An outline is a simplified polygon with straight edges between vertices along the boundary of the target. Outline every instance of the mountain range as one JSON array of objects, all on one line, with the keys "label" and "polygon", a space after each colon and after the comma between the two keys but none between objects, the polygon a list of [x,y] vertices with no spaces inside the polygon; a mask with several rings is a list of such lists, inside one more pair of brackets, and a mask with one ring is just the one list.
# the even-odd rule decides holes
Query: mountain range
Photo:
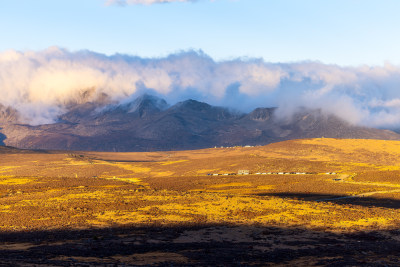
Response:
[{"label": "mountain range", "polygon": [[164,100],[155,96],[145,94],[131,101],[116,103],[111,103],[103,101],[81,102],[69,105],[67,112],[58,117],[56,123],[34,126],[21,123],[20,116],[16,110],[11,107],[0,106],[0,144],[28,149],[115,151],[144,151],[197,149],[217,146],[260,145],[292,139],[325,137],[400,140],[400,134],[393,131],[355,126],[333,115],[325,114],[318,110],[301,109],[291,117],[283,119],[276,116],[276,108],[258,108],[249,113],[243,113],[222,107],[218,107],[194,100],[187,100],[171,106]]}]

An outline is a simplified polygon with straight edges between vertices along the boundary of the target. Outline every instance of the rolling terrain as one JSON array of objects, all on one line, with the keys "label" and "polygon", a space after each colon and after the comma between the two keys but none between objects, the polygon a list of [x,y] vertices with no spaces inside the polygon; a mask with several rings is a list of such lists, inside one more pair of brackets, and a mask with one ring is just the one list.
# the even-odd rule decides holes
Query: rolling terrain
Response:
[{"label": "rolling terrain", "polygon": [[105,95],[93,102],[87,102],[88,95],[84,94],[75,102],[69,104],[67,109],[54,123],[34,126],[22,123],[19,115],[16,111],[9,107],[0,106],[0,144],[28,149],[77,150],[100,151],[161,151],[209,148],[214,146],[263,145],[284,140],[325,137],[336,138],[354,138],[400,140],[400,135],[392,131],[355,126],[333,115],[326,114],[318,110],[300,109],[292,116],[285,118],[276,117],[276,108],[258,108],[249,113],[242,113],[221,107],[217,107],[193,100],[188,100],[169,106],[165,100],[149,95],[143,95],[135,99],[121,103],[111,103]]},{"label": "rolling terrain", "polygon": [[[217,148],[188,151],[148,152],[42,152],[1,149],[0,168],[0,261],[10,265],[19,263],[66,266],[76,264],[98,265],[102,264],[200,266],[230,265],[335,266],[396,266],[400,264],[398,254],[400,247],[400,141],[317,138],[286,141],[258,147]],[[248,170],[250,175],[238,175],[238,170]]]}]

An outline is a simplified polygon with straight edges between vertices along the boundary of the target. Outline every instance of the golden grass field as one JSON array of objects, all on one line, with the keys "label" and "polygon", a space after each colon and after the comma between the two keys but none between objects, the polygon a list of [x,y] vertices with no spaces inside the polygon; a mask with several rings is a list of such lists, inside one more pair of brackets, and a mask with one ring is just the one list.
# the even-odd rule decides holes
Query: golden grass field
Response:
[{"label": "golden grass field", "polygon": [[[0,154],[0,229],[6,241],[0,244],[0,259],[13,264],[15,259],[4,256],[11,251],[22,254],[41,251],[45,241],[48,251],[42,264],[66,266],[78,262],[96,265],[112,263],[138,265],[161,265],[173,263],[177,265],[278,265],[325,265],[334,266],[370,264],[400,265],[395,253],[400,241],[400,141],[346,140],[322,138],[281,142],[260,147],[221,148],[186,151],[135,153],[116,153],[96,152]],[[117,239],[124,244],[119,253],[94,252],[86,249],[87,254],[72,253],[67,244],[81,245],[88,240],[101,247]],[[251,170],[252,175],[225,175],[242,169]],[[40,263],[36,256],[24,256],[23,263]],[[57,252],[60,246],[71,253],[66,256]],[[269,173],[308,173],[304,174],[254,174]],[[207,253],[207,245],[215,249]],[[63,238],[48,238],[57,234]],[[351,243],[355,250],[346,248]],[[28,239],[33,235],[38,241]],[[200,248],[193,244],[204,244]],[[375,251],[378,244],[381,250]],[[130,252],[129,245],[135,250]]]}]

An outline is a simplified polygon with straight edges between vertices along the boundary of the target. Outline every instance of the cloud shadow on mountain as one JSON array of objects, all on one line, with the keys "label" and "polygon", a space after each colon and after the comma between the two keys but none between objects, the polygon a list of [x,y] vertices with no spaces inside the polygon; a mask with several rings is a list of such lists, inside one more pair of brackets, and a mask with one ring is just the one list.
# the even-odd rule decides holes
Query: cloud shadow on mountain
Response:
[{"label": "cloud shadow on mountain", "polygon": [[[5,145],[4,140],[7,138],[4,134],[0,132],[0,145],[3,146]],[[0,128],[1,131],[3,129],[1,128]]]}]

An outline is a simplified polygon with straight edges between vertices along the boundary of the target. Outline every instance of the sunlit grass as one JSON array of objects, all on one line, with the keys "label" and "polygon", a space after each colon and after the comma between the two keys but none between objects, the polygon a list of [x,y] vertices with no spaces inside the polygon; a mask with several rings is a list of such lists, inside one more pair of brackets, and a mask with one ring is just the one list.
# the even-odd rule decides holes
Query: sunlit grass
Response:
[{"label": "sunlit grass", "polygon": [[20,185],[30,183],[35,181],[35,179],[22,177],[8,176],[0,176],[0,185]]},{"label": "sunlit grass", "polygon": [[161,162],[161,165],[169,165],[185,162],[189,161],[187,160],[178,160],[174,161],[169,161]]},{"label": "sunlit grass", "polygon": [[0,173],[6,173],[15,169],[19,167],[20,166],[0,166]]},{"label": "sunlit grass", "polygon": [[221,184],[209,186],[212,188],[218,188],[235,187],[247,187],[252,186],[252,184],[247,182],[241,182],[243,183],[237,182],[235,183],[233,183]]},{"label": "sunlit grass", "polygon": [[[317,203],[294,200],[287,200],[276,197],[272,197],[265,199],[254,197],[230,197],[209,193],[181,196],[144,196],[142,200],[150,201],[148,206],[132,211],[111,211],[103,213],[95,214],[96,219],[91,219],[91,222],[105,223],[140,224],[160,222],[172,225],[184,222],[189,223],[228,223],[272,225],[299,226],[311,228],[326,227],[335,230],[362,228],[369,228],[379,223],[384,227],[395,226],[399,221],[400,212],[388,209],[382,210],[380,215],[375,216],[366,209],[348,206],[343,207],[332,203]],[[156,205],[151,202],[162,202]]]},{"label": "sunlit grass", "polygon": [[[368,205],[339,204],[329,200],[316,202],[317,198],[332,198],[344,196],[370,195],[391,193],[394,198],[400,189],[400,149],[400,142],[368,140],[341,140],[319,139],[290,141],[265,147],[194,151],[176,152],[170,158],[157,154],[156,161],[140,161],[135,153],[135,162],[127,159],[123,162],[89,158],[84,155],[60,157],[53,161],[47,160],[46,155],[36,161],[26,156],[26,161],[14,162],[0,168],[0,228],[4,230],[74,227],[82,228],[114,226],[124,224],[141,225],[162,224],[166,225],[197,224],[261,225],[296,226],[333,231],[348,231],[364,229],[397,228],[400,224],[400,209],[379,206],[372,202]],[[308,172],[308,175],[233,175],[209,176],[208,173],[236,173],[240,169],[248,169],[253,172]],[[300,197],[314,194],[315,200],[305,200]],[[147,153],[146,160],[154,154]]]}]

